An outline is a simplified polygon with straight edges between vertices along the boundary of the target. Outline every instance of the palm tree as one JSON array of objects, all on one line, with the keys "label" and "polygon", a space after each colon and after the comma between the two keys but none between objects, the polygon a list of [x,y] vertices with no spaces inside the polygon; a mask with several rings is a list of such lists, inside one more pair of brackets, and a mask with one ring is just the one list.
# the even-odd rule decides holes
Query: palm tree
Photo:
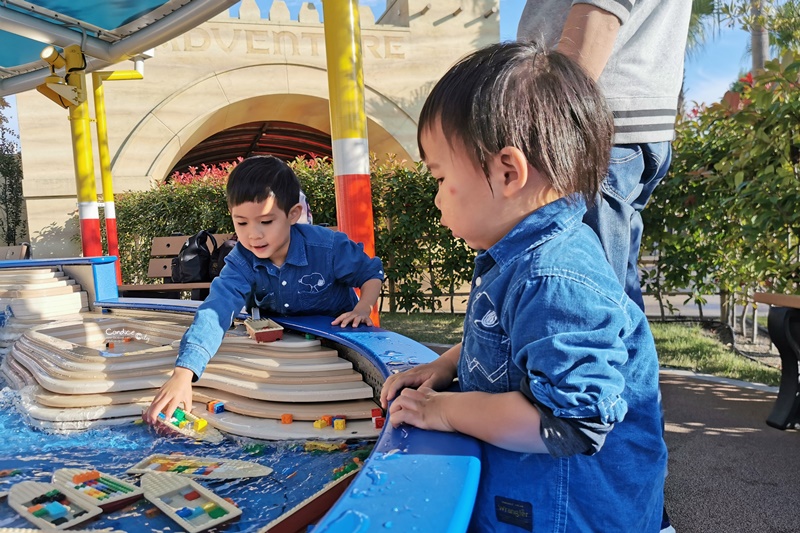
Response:
[{"label": "palm tree", "polygon": [[764,11],[761,0],[751,0],[750,8],[750,12],[753,22],[750,29],[751,37],[751,47],[752,69],[753,74],[763,70],[766,62],[769,58],[769,34],[762,22],[764,15]]}]

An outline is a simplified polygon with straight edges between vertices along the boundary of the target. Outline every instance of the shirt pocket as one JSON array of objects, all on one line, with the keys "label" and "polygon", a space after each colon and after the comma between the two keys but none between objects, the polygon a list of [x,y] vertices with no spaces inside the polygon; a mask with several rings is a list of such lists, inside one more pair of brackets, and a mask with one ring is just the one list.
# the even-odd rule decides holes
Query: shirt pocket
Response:
[{"label": "shirt pocket", "polygon": [[506,334],[483,330],[478,326],[471,326],[464,338],[461,356],[459,360],[459,380],[462,390],[471,390],[495,393],[506,392],[510,390],[511,372],[510,343]]},{"label": "shirt pocket", "polygon": [[296,294],[299,309],[304,313],[308,314],[313,313],[329,313],[331,309],[336,308],[338,302],[335,301],[336,296],[336,292],[333,287],[333,283],[327,285],[315,287],[313,292],[298,291]]}]

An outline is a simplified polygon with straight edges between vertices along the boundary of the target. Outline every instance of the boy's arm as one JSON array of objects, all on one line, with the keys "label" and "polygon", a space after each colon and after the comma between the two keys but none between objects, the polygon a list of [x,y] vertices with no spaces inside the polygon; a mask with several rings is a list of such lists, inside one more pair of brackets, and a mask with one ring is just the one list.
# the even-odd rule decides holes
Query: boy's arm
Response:
[{"label": "boy's arm", "polygon": [[445,392],[437,393],[426,386],[418,389],[404,389],[390,407],[390,422],[396,427],[403,423],[426,429],[445,431],[457,431],[474,437],[504,449],[524,453],[549,453],[539,432],[541,418],[538,410],[519,392],[500,393],[470,392],[455,393]]},{"label": "boy's arm", "polygon": [[557,47],[558,51],[566,55],[578,63],[595,81],[599,78],[611,55],[621,25],[620,20],[617,16],[598,7],[588,4],[574,4],[570,10]]},{"label": "boy's arm", "polygon": [[373,305],[377,302],[378,297],[380,293],[382,282],[380,279],[375,278],[367,281],[360,287],[361,293],[361,297],[352,311],[342,313],[330,324],[344,327],[351,323],[353,327],[363,324],[369,326],[374,326],[370,316]]},{"label": "boy's arm", "polygon": [[364,283],[360,288],[360,298],[358,303],[355,307],[355,309],[369,314],[373,306],[376,304],[381,292],[382,284],[382,280],[374,278],[376,279],[371,279]]},{"label": "boy's arm", "polygon": [[185,409],[192,410],[192,383],[198,379],[203,372],[208,362],[218,349],[227,330],[230,326],[237,311],[243,307],[246,299],[245,293],[250,287],[249,281],[235,267],[223,269],[218,277],[212,281],[207,299],[198,307],[192,324],[182,337],[175,368],[171,377],[159,390],[154,400],[142,416],[147,423],[154,423],[160,411],[170,416],[179,405],[183,404]]}]

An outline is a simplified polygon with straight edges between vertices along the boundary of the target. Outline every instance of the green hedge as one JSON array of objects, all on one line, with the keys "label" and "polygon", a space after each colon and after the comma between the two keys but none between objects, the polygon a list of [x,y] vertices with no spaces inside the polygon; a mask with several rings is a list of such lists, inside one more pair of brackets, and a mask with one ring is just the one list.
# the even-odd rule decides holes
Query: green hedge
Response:
[{"label": "green hedge", "polygon": [[769,62],[764,72],[758,76],[742,78],[724,102],[695,110],[678,124],[672,167],[665,181],[657,188],[651,203],[643,213],[645,228],[643,250],[658,257],[657,267],[644,280],[646,290],[658,295],[690,289],[690,300],[703,304],[703,295],[719,293],[733,298],[738,303],[751,303],[753,292],[767,291],[797,294],[800,290],[800,137],[800,57]]},{"label": "green hedge", "polygon": [[[434,204],[436,183],[420,162],[411,168],[391,158],[385,163],[371,162],[371,175],[376,253],[383,261],[387,278],[384,289],[391,311],[440,310],[443,306],[443,297],[449,297],[451,313],[454,298],[466,298],[453,294],[470,279],[473,264],[474,252],[439,224],[439,213]],[[160,185],[150,190],[120,194],[115,198],[123,279],[125,283],[152,283],[146,276],[152,238],[178,232],[189,235],[205,228],[220,232],[234,232],[225,199],[224,183],[218,179],[200,177],[183,185],[176,182]],[[290,163],[295,170],[307,195],[315,224],[337,225],[332,162],[322,158],[308,159],[300,158]]]}]

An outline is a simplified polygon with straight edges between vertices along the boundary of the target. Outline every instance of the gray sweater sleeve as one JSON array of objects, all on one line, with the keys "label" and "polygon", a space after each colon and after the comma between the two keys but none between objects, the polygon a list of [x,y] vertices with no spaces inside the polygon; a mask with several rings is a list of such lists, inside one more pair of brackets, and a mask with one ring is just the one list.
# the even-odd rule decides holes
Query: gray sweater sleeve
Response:
[{"label": "gray sweater sleeve", "polygon": [[519,40],[537,41],[552,49],[557,45],[568,14],[573,4],[590,4],[613,14],[619,18],[621,25],[611,56],[598,82],[614,115],[615,131],[614,144],[643,143],[669,141],[673,139],[678,97],[682,83],[685,49],[692,3],[687,0],[528,0],[520,19],[517,36]]}]

